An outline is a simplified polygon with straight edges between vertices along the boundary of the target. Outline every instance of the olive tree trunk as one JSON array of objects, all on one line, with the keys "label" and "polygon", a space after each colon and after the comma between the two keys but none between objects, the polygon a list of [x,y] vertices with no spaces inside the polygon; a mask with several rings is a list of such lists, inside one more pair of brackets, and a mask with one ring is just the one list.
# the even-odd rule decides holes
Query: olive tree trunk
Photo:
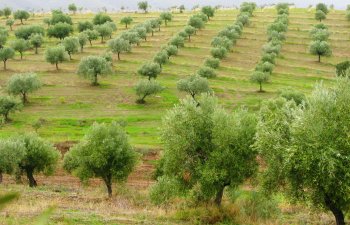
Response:
[{"label": "olive tree trunk", "polygon": [[109,198],[112,197],[112,176],[111,174],[107,174],[103,179],[107,188],[108,196]]},{"label": "olive tree trunk", "polygon": [[336,222],[336,225],[345,225],[344,213],[343,213],[341,209],[340,210],[329,197],[329,196],[326,195],[325,199],[325,203],[328,208],[333,214],[335,218]]},{"label": "olive tree trunk", "polygon": [[32,168],[28,168],[24,169],[26,170],[27,177],[29,182],[29,186],[32,187],[36,187],[37,185],[37,183],[33,175],[34,169]]}]

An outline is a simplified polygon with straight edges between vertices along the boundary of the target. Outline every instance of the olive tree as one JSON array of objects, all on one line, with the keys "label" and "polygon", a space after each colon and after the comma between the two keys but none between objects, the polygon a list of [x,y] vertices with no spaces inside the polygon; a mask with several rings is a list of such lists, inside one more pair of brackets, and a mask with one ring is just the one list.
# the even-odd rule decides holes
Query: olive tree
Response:
[{"label": "olive tree", "polygon": [[9,114],[16,111],[21,109],[22,108],[22,104],[14,98],[10,96],[0,96],[0,115],[4,116],[3,117],[4,122],[8,122],[10,121]]},{"label": "olive tree", "polygon": [[11,42],[11,46],[14,50],[19,52],[20,54],[21,61],[23,59],[23,55],[24,51],[28,50],[30,46],[28,41],[23,39],[15,39],[15,40]]},{"label": "olive tree", "polygon": [[214,69],[210,67],[204,66],[203,66],[199,68],[197,72],[198,75],[202,77],[209,78],[213,78],[217,76],[217,75]]},{"label": "olive tree", "polygon": [[205,24],[203,20],[200,18],[195,16],[191,16],[188,22],[188,26],[189,25],[199,30],[203,28],[204,28]]},{"label": "olive tree", "polygon": [[223,47],[215,47],[211,49],[211,54],[213,58],[222,59],[226,57],[227,53],[227,49]]},{"label": "olive tree", "polygon": [[0,26],[0,49],[3,48],[7,41],[9,34],[8,35],[8,30],[5,28]]},{"label": "olive tree", "polygon": [[58,161],[60,157],[60,153],[54,148],[52,144],[39,137],[37,134],[31,133],[21,134],[16,136],[12,138],[14,142],[15,141],[22,142],[24,147],[24,152],[25,152],[24,156],[19,164],[19,168],[24,172],[25,172],[29,182],[29,187],[36,187],[37,183],[34,177],[34,173],[42,173],[45,175],[51,175],[54,171]]},{"label": "olive tree", "polygon": [[91,80],[93,86],[99,85],[98,82],[98,76],[105,76],[111,74],[112,72],[111,62],[108,62],[105,57],[97,56],[89,56],[82,58],[78,66],[78,70],[77,73],[84,78]]},{"label": "olive tree", "polygon": [[31,35],[29,40],[31,45],[33,46],[35,50],[35,54],[38,54],[38,48],[41,47],[42,44],[44,40],[42,35],[40,34],[33,34]]},{"label": "olive tree", "polygon": [[23,24],[23,20],[27,20],[30,16],[30,15],[27,11],[23,10],[16,10],[18,11],[14,12],[13,17],[14,15],[14,19],[16,19],[20,20],[21,24]]},{"label": "olive tree", "polygon": [[172,21],[172,13],[170,12],[162,12],[160,15],[160,19],[163,20],[164,20],[165,26],[167,26],[167,23],[170,21]]},{"label": "olive tree", "polygon": [[68,10],[74,14],[75,14],[77,10],[77,6],[73,3],[68,5]]},{"label": "olive tree", "polygon": [[178,53],[178,48],[176,46],[172,45],[167,45],[161,48],[165,51],[166,51],[168,58],[169,60],[171,56],[176,56]]},{"label": "olive tree", "polygon": [[53,37],[57,38],[61,40],[69,36],[72,32],[73,34],[73,26],[67,23],[64,23],[60,22],[54,25],[49,27],[47,31],[48,38],[49,37]]},{"label": "olive tree", "polygon": [[327,5],[323,3],[318,3],[316,6],[316,11],[320,10],[321,11],[325,14],[328,14],[329,11]]},{"label": "olive tree", "polygon": [[137,157],[136,153],[130,144],[126,133],[123,127],[115,122],[110,123],[112,124],[101,124],[95,123],[87,132],[81,142],[73,147],[64,157],[64,168],[68,171],[79,177],[82,181],[86,181],[93,177],[101,178],[104,182],[107,188],[108,196],[112,198],[112,183],[125,181],[136,165]]},{"label": "olive tree", "polygon": [[189,25],[188,25],[184,28],[184,32],[185,32],[187,36],[189,41],[191,41],[191,36],[195,34],[196,32],[196,28],[193,27]]},{"label": "olive tree", "polygon": [[101,25],[106,23],[107,22],[113,22],[113,19],[112,21],[111,17],[104,13],[100,12],[101,13],[96,14],[93,19],[93,24],[96,25]]},{"label": "olive tree", "polygon": [[140,69],[137,71],[139,75],[148,77],[149,80],[151,80],[151,78],[156,79],[159,74],[161,73],[161,69],[159,65],[159,64],[151,62],[150,63],[146,63],[142,65]]},{"label": "olive tree", "polygon": [[16,141],[12,141],[8,139],[4,139],[0,140],[0,185],[2,182],[3,178],[3,174],[13,174],[19,170],[18,166],[25,154],[25,150],[23,144],[20,142]]},{"label": "olive tree", "polygon": [[315,14],[315,19],[320,21],[321,23],[322,20],[326,19],[326,15],[323,11],[319,10],[317,10]]},{"label": "olive tree", "polygon": [[138,7],[139,9],[144,11],[144,13],[147,13],[147,10],[149,6],[147,1],[140,1],[142,2],[138,2]]},{"label": "olive tree", "polygon": [[97,40],[99,36],[99,33],[97,31],[93,30],[86,30],[82,32],[85,33],[87,35],[90,45],[91,46],[92,46],[92,42],[93,40]]},{"label": "olive tree", "polygon": [[184,45],[184,38],[178,35],[177,35],[173,37],[172,37],[169,42],[170,45],[173,45],[177,47],[177,48],[185,46]]},{"label": "olive tree", "polygon": [[68,54],[69,55],[69,59],[72,60],[72,59],[71,55],[78,52],[80,47],[79,40],[77,37],[67,37],[62,41],[63,47],[64,45],[65,50]]},{"label": "olive tree", "polygon": [[116,38],[109,41],[108,42],[108,47],[112,52],[117,54],[118,56],[118,60],[120,60],[120,54],[124,52],[130,52],[131,50],[131,46],[128,40],[124,40],[123,38]]},{"label": "olive tree", "polygon": [[13,30],[12,27],[13,26],[15,21],[12,19],[7,19],[6,21],[6,25],[9,26],[11,31]]},{"label": "olive tree", "polygon": [[50,21],[50,25],[54,25],[60,23],[66,23],[70,25],[74,25],[73,24],[72,20],[70,16],[64,13],[60,10],[54,10],[53,9],[52,14]]},{"label": "olive tree", "polygon": [[211,91],[208,80],[198,75],[193,75],[186,78],[182,79],[177,82],[177,89],[180,91],[186,92],[191,95],[191,96],[195,101],[195,96],[202,93],[210,93]]},{"label": "olive tree", "polygon": [[263,83],[267,83],[269,80],[269,75],[268,73],[257,70],[258,71],[254,71],[251,75],[250,78],[251,82],[258,83],[259,85],[259,92],[263,92],[262,85]]},{"label": "olive tree", "polygon": [[167,53],[167,51],[163,50],[160,51],[154,56],[153,61],[159,64],[160,68],[162,68],[162,65],[166,63],[167,61],[168,63],[169,57]]},{"label": "olive tree", "polygon": [[106,37],[110,37],[113,32],[113,30],[109,25],[105,23],[105,24],[100,25],[96,25],[94,26],[94,30],[98,32],[98,33],[101,38],[101,43],[104,43],[104,38]]},{"label": "olive tree", "polygon": [[9,17],[12,13],[12,9],[8,7],[6,7],[3,9],[4,15],[8,20]]},{"label": "olive tree", "polygon": [[147,30],[145,26],[138,26],[133,29],[137,34],[140,39],[145,39],[143,40],[147,41]]},{"label": "olive tree", "polygon": [[129,41],[129,43],[130,45],[134,44],[139,45],[140,43],[140,38],[137,32],[135,31],[127,31],[129,32],[124,32],[120,35],[120,39],[121,38],[125,40]]},{"label": "olive tree", "polygon": [[84,47],[86,44],[88,40],[88,35],[86,33],[82,32],[77,35],[79,36],[77,36],[80,47],[80,51],[83,52]]},{"label": "olive tree", "polygon": [[45,53],[45,57],[46,61],[52,64],[55,64],[56,70],[60,69],[58,67],[58,63],[61,63],[67,60],[67,57],[64,46],[60,46],[62,45],[58,46],[52,47],[46,49]]},{"label": "olive tree", "polygon": [[140,104],[144,104],[145,102],[145,98],[149,96],[157,94],[164,90],[164,88],[155,80],[146,80],[142,79],[136,84],[135,88],[136,94],[138,97],[138,98],[136,101],[136,103]]},{"label": "olive tree", "polygon": [[42,84],[37,75],[33,73],[25,73],[21,74],[16,74],[10,77],[10,78],[7,83],[6,89],[9,94],[17,96],[17,95],[21,95],[22,101],[23,104],[28,103],[28,94],[33,92],[36,91],[42,87]]},{"label": "olive tree", "polygon": [[125,28],[127,29],[129,24],[131,24],[133,22],[133,18],[129,16],[125,16],[127,17],[123,17],[120,22],[121,24],[125,24]]},{"label": "olive tree", "polygon": [[321,56],[330,56],[332,55],[332,51],[330,46],[328,42],[324,41],[322,41],[316,40],[311,42],[309,50],[311,54],[316,55],[318,55],[318,62],[321,62]]},{"label": "olive tree", "polygon": [[209,6],[204,6],[203,8],[202,6],[201,12],[205,14],[207,17],[209,21],[210,19],[210,18],[214,16],[215,10],[213,7]]},{"label": "olive tree", "polygon": [[79,21],[78,24],[78,31],[81,32],[85,31],[86,30],[93,30],[93,24],[89,21]]},{"label": "olive tree", "polygon": [[7,68],[7,64],[6,64],[9,58],[10,59],[14,58],[15,53],[14,49],[13,49],[9,47],[2,47],[4,48],[0,48],[0,60],[3,61],[4,67],[3,67],[5,71]]},{"label": "olive tree", "polygon": [[240,110],[236,111],[232,114],[228,114],[223,108],[218,105],[217,99],[206,94],[203,94],[199,103],[191,98],[184,99],[173,109],[167,113],[163,119],[161,137],[164,144],[164,153],[160,163],[162,173],[160,177],[170,177],[174,179],[179,186],[172,191],[181,190],[179,195],[185,195],[190,193],[195,197],[197,201],[208,201],[213,199],[216,204],[220,207],[225,189],[234,190],[248,178],[255,174],[258,168],[256,160],[257,153],[251,146],[254,142],[254,136],[256,128],[256,120],[253,115],[244,110]]},{"label": "olive tree", "polygon": [[208,58],[206,58],[204,62],[204,65],[211,68],[216,69],[220,66],[220,60],[216,58],[210,57]]},{"label": "olive tree", "polygon": [[346,60],[347,61],[344,61],[340,63],[339,62],[336,66],[336,74],[337,76],[341,76],[343,77],[347,76],[347,72],[350,67],[350,61]]},{"label": "olive tree", "polygon": [[327,88],[322,84],[317,86],[307,101],[307,106],[296,106],[295,102],[282,99],[268,100],[261,108],[257,130],[255,147],[260,153],[266,164],[266,169],[262,175],[264,186],[269,192],[283,191],[294,200],[298,200],[314,207],[329,210],[333,213],[337,225],[345,225],[344,214],[349,211],[350,199],[348,192],[350,185],[349,172],[350,146],[348,140],[348,128],[350,124],[350,96],[348,91],[350,87],[350,80],[346,78],[341,78],[336,83],[335,87]]}]

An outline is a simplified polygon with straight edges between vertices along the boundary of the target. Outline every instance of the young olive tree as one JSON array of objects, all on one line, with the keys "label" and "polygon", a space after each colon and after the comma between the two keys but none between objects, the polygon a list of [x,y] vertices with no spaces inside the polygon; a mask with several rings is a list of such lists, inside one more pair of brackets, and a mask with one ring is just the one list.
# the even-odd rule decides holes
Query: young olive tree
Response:
[{"label": "young olive tree", "polygon": [[24,51],[28,50],[30,46],[28,41],[23,39],[15,39],[15,40],[11,42],[11,46],[14,50],[19,52],[20,54],[21,61],[23,59],[23,55]]},{"label": "young olive tree", "polygon": [[216,58],[210,57],[208,58],[206,58],[204,62],[204,65],[207,67],[209,67],[213,69],[217,69],[220,65],[220,60]]},{"label": "young olive tree", "polygon": [[227,55],[227,49],[223,47],[215,47],[211,49],[211,54],[213,58],[216,58],[221,60],[222,59],[226,57]]},{"label": "young olive tree", "polygon": [[3,10],[5,18],[8,19],[9,17],[12,13],[12,9],[8,7],[5,7]]},{"label": "young olive tree", "polygon": [[92,42],[93,40],[97,40],[99,36],[99,33],[97,31],[93,30],[86,30],[82,32],[87,35],[89,43],[90,43],[90,46],[92,46]]},{"label": "young olive tree", "polygon": [[319,10],[317,10],[315,14],[315,19],[320,21],[321,23],[322,21],[322,20],[326,19],[326,15],[323,11]]},{"label": "young olive tree", "polygon": [[54,46],[56,47],[51,47],[46,49],[45,53],[45,57],[46,61],[52,64],[55,64],[56,68],[57,71],[59,69],[58,64],[63,62],[67,60],[67,57],[66,52],[64,46]]},{"label": "young olive tree", "polygon": [[185,46],[184,45],[184,38],[178,35],[177,35],[173,37],[172,37],[169,42],[170,45],[173,45],[177,47],[177,48]]},{"label": "young olive tree", "polygon": [[184,28],[184,32],[185,32],[187,36],[189,41],[191,41],[191,36],[195,34],[196,32],[196,28],[193,27],[189,25],[188,25]]},{"label": "young olive tree", "polygon": [[169,60],[171,56],[176,56],[178,53],[178,48],[176,46],[172,45],[167,45],[163,47],[162,50],[166,51],[168,58]]},{"label": "young olive tree", "polygon": [[350,87],[350,79],[341,77],[333,88],[327,88],[321,84],[317,86],[307,101],[307,106],[296,106],[295,102],[280,98],[265,102],[261,108],[257,130],[255,147],[260,153],[266,164],[266,168],[262,175],[264,187],[270,192],[284,191],[293,199],[318,208],[330,210],[333,214],[337,225],[345,225],[344,214],[349,211],[350,201],[348,191],[350,186],[349,171],[350,148],[347,129],[350,125],[350,96],[348,91]]},{"label": "young olive tree", "polygon": [[7,64],[6,64],[9,58],[10,59],[14,58],[15,53],[14,49],[13,49],[9,47],[2,47],[4,48],[0,48],[0,60],[3,61],[4,67],[3,67],[5,71],[7,68]]},{"label": "young olive tree", "polygon": [[166,24],[170,21],[172,21],[172,13],[170,12],[164,12],[160,14],[160,18],[162,21],[163,19],[166,27],[168,25]]},{"label": "young olive tree", "polygon": [[147,1],[140,1],[142,2],[138,2],[138,7],[139,9],[144,11],[144,13],[148,13],[147,12],[149,6]]},{"label": "young olive tree", "polygon": [[128,29],[128,25],[132,23],[133,22],[133,18],[129,16],[125,16],[127,17],[123,17],[120,22],[121,24],[125,24],[125,28]]},{"label": "young olive tree", "polygon": [[167,51],[163,50],[162,50],[156,54],[153,59],[154,62],[159,64],[160,68],[162,68],[162,65],[166,63],[167,61],[168,63],[169,57],[167,53]]},{"label": "young olive tree", "polygon": [[98,33],[101,38],[101,43],[104,43],[104,38],[109,37],[110,37],[113,32],[112,28],[107,24],[103,24],[101,25],[96,25],[94,26],[94,30],[98,32]]},{"label": "young olive tree", "polygon": [[30,16],[30,15],[27,11],[23,10],[17,10],[13,15],[14,19],[16,19],[20,20],[20,21],[23,26],[23,20],[27,20]]},{"label": "young olive tree", "polygon": [[27,26],[22,26],[16,29],[15,34],[16,38],[21,39],[29,40],[31,36],[31,35],[36,34],[41,34],[43,36],[45,35],[45,31],[43,27],[39,25],[25,25]]},{"label": "young olive tree", "polygon": [[38,48],[40,48],[41,47],[44,40],[42,35],[40,34],[33,34],[31,35],[29,40],[31,45],[33,46],[35,50],[35,54],[38,54]]},{"label": "young olive tree", "polygon": [[234,114],[229,114],[217,104],[217,99],[206,94],[203,94],[199,103],[191,98],[184,99],[174,109],[167,113],[163,120],[161,135],[164,145],[164,152],[161,165],[162,177],[172,177],[180,187],[173,190],[182,190],[181,195],[191,192],[197,201],[208,201],[212,199],[220,207],[225,188],[233,189],[257,172],[258,165],[256,161],[257,152],[251,146],[254,142],[254,138],[256,126],[256,120],[253,115],[244,110],[235,111]]},{"label": "young olive tree", "polygon": [[93,24],[89,21],[79,21],[78,24],[78,32],[82,32],[88,30],[93,30]]},{"label": "young olive tree", "polygon": [[12,175],[16,172],[18,172],[19,168],[18,166],[20,162],[25,155],[25,151],[24,147],[22,143],[17,141],[12,141],[8,139],[4,139],[0,140],[0,185],[2,182],[3,178],[3,174],[8,174]]},{"label": "young olive tree", "polygon": [[73,3],[68,5],[68,10],[74,14],[75,14],[77,10],[77,6]]},{"label": "young olive tree", "polygon": [[12,27],[13,26],[15,21],[12,19],[7,19],[6,21],[6,25],[9,26],[11,31],[13,30]]},{"label": "young olive tree", "polygon": [[106,23],[107,22],[113,22],[113,19],[112,21],[111,17],[104,13],[100,12],[101,13],[96,14],[94,18],[93,19],[93,24],[96,25],[101,25]]},{"label": "young olive tree", "polygon": [[111,74],[112,72],[111,62],[108,62],[104,57],[98,56],[88,56],[83,58],[82,58],[78,66],[78,70],[77,73],[84,78],[91,80],[93,86],[95,86],[99,85],[98,82],[98,76],[105,76]]},{"label": "young olive tree", "polygon": [[210,18],[214,16],[215,10],[213,7],[209,6],[204,6],[203,8],[202,6],[201,12],[207,16],[208,20],[210,20]]},{"label": "young olive tree", "polygon": [[36,74],[32,73],[25,73],[21,74],[16,74],[14,75],[8,80],[6,88],[8,93],[12,95],[21,95],[22,101],[23,104],[28,103],[28,94],[33,92],[36,91],[42,87],[42,84]]},{"label": "young olive tree", "polygon": [[8,30],[4,27],[1,27],[0,25],[0,49],[3,48],[6,43],[9,36]]},{"label": "young olive tree", "polygon": [[188,26],[189,25],[195,28],[195,29],[202,30],[200,29],[204,28],[205,24],[203,20],[200,18],[195,16],[191,16],[188,22]]},{"label": "young olive tree", "polygon": [[82,32],[77,35],[79,36],[77,36],[80,47],[80,52],[83,52],[84,47],[86,44],[88,40],[88,35],[86,33]]},{"label": "young olive tree", "polygon": [[21,134],[16,136],[12,138],[14,142],[15,141],[22,142],[24,147],[25,152],[24,156],[19,164],[21,171],[25,172],[29,182],[29,187],[36,187],[37,183],[34,177],[34,173],[44,173],[44,175],[51,175],[54,171],[59,158],[60,158],[60,154],[53,146],[53,145],[39,137],[37,134],[31,133]]},{"label": "young olive tree", "polygon": [[311,42],[309,50],[311,54],[319,56],[318,57],[318,62],[321,62],[321,56],[330,56],[332,55],[332,51],[330,46],[328,42],[324,41],[322,41],[316,40]]},{"label": "young olive tree", "polygon": [[48,38],[49,37],[53,37],[57,38],[61,40],[69,36],[72,32],[73,34],[73,26],[67,23],[64,23],[60,22],[54,25],[49,27],[47,31]]},{"label": "young olive tree", "polygon": [[77,37],[67,37],[62,41],[63,47],[64,45],[65,50],[68,54],[69,55],[69,59],[72,60],[72,59],[71,55],[78,52],[80,47],[79,40]]},{"label": "young olive tree", "polygon": [[148,77],[148,80],[151,80],[151,78],[156,79],[159,74],[161,73],[161,69],[159,65],[159,64],[151,62],[150,63],[146,63],[142,65],[140,69],[137,71],[139,75]]},{"label": "young olive tree", "polygon": [[137,155],[130,144],[126,133],[123,128],[115,122],[108,124],[101,124],[95,123],[88,131],[81,142],[73,147],[64,157],[64,168],[69,172],[71,172],[77,176],[83,181],[88,180],[93,177],[97,177],[102,179],[106,185],[109,197],[112,197],[112,183],[116,181],[118,182],[125,181],[136,165]]},{"label": "young olive tree", "polygon": [[259,71],[255,71],[251,74],[250,78],[251,82],[258,83],[260,88],[259,87],[259,92],[264,92],[262,86],[263,83],[267,83],[269,80],[269,74],[265,72]]},{"label": "young olive tree", "polygon": [[211,91],[208,80],[198,75],[193,75],[186,78],[182,79],[177,82],[177,89],[180,91],[186,92],[191,95],[191,96],[195,101],[195,96],[202,93],[210,93]]},{"label": "young olive tree", "polygon": [[198,75],[202,77],[209,78],[213,78],[217,76],[217,75],[214,69],[210,67],[203,66],[199,68],[197,72],[197,76]]},{"label": "young olive tree", "polygon": [[14,98],[9,96],[0,96],[0,115],[4,116],[3,117],[4,122],[8,122],[10,121],[9,114],[16,111],[20,110],[22,108],[22,104]]},{"label": "young olive tree", "polygon": [[145,100],[146,97],[157,94],[164,90],[164,88],[155,80],[145,80],[141,79],[136,85],[135,88],[136,94],[138,97],[138,98],[135,103],[142,104],[146,103]]},{"label": "young olive tree", "polygon": [[117,54],[118,56],[118,60],[120,60],[120,54],[124,52],[130,52],[131,50],[131,46],[128,40],[124,40],[123,38],[116,38],[109,41],[108,42],[108,47],[112,52]]}]

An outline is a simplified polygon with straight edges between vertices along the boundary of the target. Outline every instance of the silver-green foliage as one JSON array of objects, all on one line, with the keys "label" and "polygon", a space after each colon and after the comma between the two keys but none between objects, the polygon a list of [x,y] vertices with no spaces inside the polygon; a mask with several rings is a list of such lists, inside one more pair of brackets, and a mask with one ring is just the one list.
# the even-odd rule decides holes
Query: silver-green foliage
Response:
[{"label": "silver-green foliage", "polygon": [[42,84],[37,75],[33,73],[24,73],[22,74],[16,74],[14,75],[8,80],[6,88],[8,93],[12,95],[21,95],[22,101],[22,103],[27,103],[28,101],[28,94],[33,92],[36,91],[42,87]]}]

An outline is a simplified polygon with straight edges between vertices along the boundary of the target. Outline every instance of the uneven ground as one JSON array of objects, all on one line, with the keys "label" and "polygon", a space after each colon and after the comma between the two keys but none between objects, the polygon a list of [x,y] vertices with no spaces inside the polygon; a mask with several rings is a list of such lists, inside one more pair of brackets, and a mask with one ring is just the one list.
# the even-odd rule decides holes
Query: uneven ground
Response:
[{"label": "uneven ground", "polygon": [[[239,11],[233,10],[220,10],[204,29],[180,50],[178,55],[165,65],[158,81],[166,87],[165,91],[158,96],[147,99],[147,104],[138,106],[135,102],[136,98],[133,87],[140,78],[136,72],[140,65],[150,59],[175,34],[184,27],[191,13],[174,14],[174,20],[139,46],[133,48],[131,53],[121,55],[121,62],[115,57],[113,75],[100,79],[101,85],[97,87],[91,87],[88,81],[82,79],[75,74],[79,60],[84,56],[103,53],[107,46],[95,40],[93,47],[87,46],[83,53],[73,55],[73,60],[60,64],[60,70],[56,71],[53,65],[44,62],[43,52],[46,47],[58,43],[56,39],[47,40],[36,56],[33,51],[26,52],[22,61],[17,54],[16,59],[8,61],[8,71],[0,71],[0,86],[4,86],[8,78],[15,73],[32,71],[39,74],[45,85],[41,90],[30,96],[30,104],[12,116],[13,122],[0,127],[0,136],[5,137],[20,132],[33,131],[32,123],[42,117],[47,123],[37,132],[43,137],[54,142],[78,141],[91,124],[95,121],[125,120],[132,144],[141,152],[143,156],[139,166],[125,186],[117,185],[113,200],[106,200],[104,186],[97,180],[92,180],[90,187],[83,186],[78,180],[60,170],[51,178],[39,177],[39,188],[30,189],[22,185],[15,185],[11,178],[5,177],[5,184],[0,186],[0,192],[14,190],[23,193],[19,201],[6,209],[5,213],[0,214],[0,224],[28,224],[33,215],[37,215],[44,209],[52,205],[57,206],[53,218],[55,223],[68,224],[133,224],[137,223],[152,224],[169,224],[184,223],[171,213],[167,213],[151,205],[147,197],[147,188],[152,182],[151,174],[160,149],[159,128],[163,114],[185,95],[176,91],[176,83],[179,79],[194,73],[210,53],[210,41],[222,29],[234,21]],[[303,9],[291,9],[289,29],[283,48],[270,82],[264,86],[266,93],[257,93],[257,85],[250,82],[249,77],[260,57],[262,47],[266,42],[266,27],[277,17],[274,9],[257,9],[249,27],[244,28],[243,35],[227,58],[223,60],[218,72],[218,77],[209,81],[220,101],[228,111],[244,105],[251,110],[258,109],[261,101],[276,95],[279,90],[286,87],[291,87],[309,94],[316,82],[322,81],[327,84],[333,83],[335,70],[334,65],[350,57],[349,32],[350,23],[345,19],[345,11],[331,11],[324,22],[332,33],[330,40],[334,56],[322,59],[322,63],[317,63],[317,57],[308,54],[308,46],[310,42],[309,31],[317,22],[314,18],[314,12]],[[304,207],[292,206],[282,201],[282,216],[276,220],[261,222],[240,222],[244,224],[331,224],[331,216],[313,212]],[[147,19],[159,16],[158,12],[147,14],[128,14],[134,18],[134,25]],[[75,15],[72,20],[76,23],[81,20],[91,20],[93,15]],[[29,19],[26,24],[42,24],[44,15]],[[119,22],[124,13],[112,15],[115,22]],[[124,25],[119,25],[115,36],[124,31]],[[0,24],[6,23],[2,18]]]}]

